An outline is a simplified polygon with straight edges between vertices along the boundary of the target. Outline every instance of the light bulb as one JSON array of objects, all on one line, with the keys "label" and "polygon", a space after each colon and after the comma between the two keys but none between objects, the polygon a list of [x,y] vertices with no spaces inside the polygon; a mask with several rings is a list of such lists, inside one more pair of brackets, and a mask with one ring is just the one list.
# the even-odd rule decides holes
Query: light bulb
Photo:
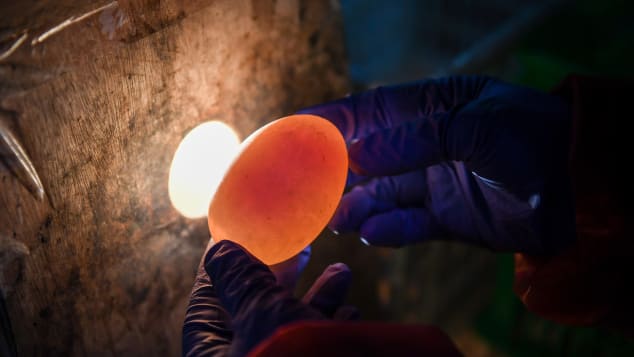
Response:
[{"label": "light bulb", "polygon": [[218,121],[210,121],[199,125],[193,129],[183,138],[174,155],[169,173],[168,190],[170,199],[174,208],[184,216],[190,218],[201,218],[207,214],[209,204],[219,184],[238,152],[240,142],[236,133],[227,125]]}]

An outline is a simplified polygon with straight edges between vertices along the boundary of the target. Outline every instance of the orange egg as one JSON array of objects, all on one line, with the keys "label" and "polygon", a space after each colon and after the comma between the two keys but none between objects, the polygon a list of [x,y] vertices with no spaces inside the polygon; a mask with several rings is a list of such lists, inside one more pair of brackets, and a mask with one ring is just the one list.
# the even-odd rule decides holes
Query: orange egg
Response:
[{"label": "orange egg", "polygon": [[248,137],[242,145],[240,153],[223,178],[210,204],[208,218],[211,235],[215,241],[226,239],[237,242],[265,263],[271,265],[291,258],[312,242],[323,229],[333,215],[344,190],[348,166],[347,152],[344,139],[336,127],[325,119],[312,115],[292,115],[269,123]]}]

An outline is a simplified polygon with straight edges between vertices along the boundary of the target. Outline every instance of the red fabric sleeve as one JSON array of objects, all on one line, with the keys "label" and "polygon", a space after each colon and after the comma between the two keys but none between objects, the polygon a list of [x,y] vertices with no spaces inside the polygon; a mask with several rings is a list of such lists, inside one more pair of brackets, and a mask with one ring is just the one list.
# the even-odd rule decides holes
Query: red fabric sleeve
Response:
[{"label": "red fabric sleeve", "polygon": [[270,357],[299,356],[303,357],[318,356],[420,356],[453,357],[462,356],[445,333],[434,327],[418,325],[410,325],[370,322],[312,321],[314,322],[303,321],[285,326],[279,329],[269,338],[257,346],[248,356],[253,357]]},{"label": "red fabric sleeve", "polygon": [[634,136],[630,125],[634,118],[631,110],[634,105],[634,81],[570,76],[553,92],[570,102],[573,123],[570,171],[575,197],[577,240],[575,244],[556,257],[547,258],[533,257],[523,254],[515,254],[515,291],[529,310],[560,323],[580,325],[600,325],[618,328],[632,334],[634,322],[633,310],[634,298],[632,287],[634,272],[633,198],[631,186],[633,182],[631,148],[634,144]]}]

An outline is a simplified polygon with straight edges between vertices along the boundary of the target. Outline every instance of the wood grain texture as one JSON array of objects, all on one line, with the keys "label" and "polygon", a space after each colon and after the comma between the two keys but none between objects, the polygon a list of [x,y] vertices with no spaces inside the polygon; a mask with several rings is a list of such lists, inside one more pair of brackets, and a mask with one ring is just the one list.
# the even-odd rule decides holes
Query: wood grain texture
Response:
[{"label": "wood grain texture", "polygon": [[[179,355],[182,320],[196,267],[208,238],[205,219],[193,221],[181,218],[171,206],[167,194],[168,167],[179,141],[187,131],[205,120],[224,120],[245,137],[264,123],[300,108],[345,94],[347,85],[338,9],[332,3],[303,0],[254,1],[238,0],[88,2],[70,1],[0,4],[0,46],[28,32],[29,38],[0,63],[0,116],[23,146],[38,173],[47,197],[38,202],[12,173],[0,163],[0,285],[19,355]],[[68,25],[37,43],[32,41],[66,20]],[[103,9],[73,21],[105,5]]]}]

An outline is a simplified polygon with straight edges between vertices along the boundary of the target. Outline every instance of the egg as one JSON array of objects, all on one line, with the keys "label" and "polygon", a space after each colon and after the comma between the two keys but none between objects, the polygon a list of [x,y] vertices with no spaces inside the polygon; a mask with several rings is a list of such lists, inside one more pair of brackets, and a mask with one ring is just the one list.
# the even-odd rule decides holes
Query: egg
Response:
[{"label": "egg", "polygon": [[334,213],[344,190],[348,166],[348,159],[345,141],[337,128],[327,120],[318,116],[301,114],[285,117],[267,124],[248,137],[242,144],[238,155],[225,174],[209,206],[208,223],[212,237],[216,242],[225,239],[237,242],[266,264],[272,265],[288,259],[297,254],[314,240],[324,228]]}]

